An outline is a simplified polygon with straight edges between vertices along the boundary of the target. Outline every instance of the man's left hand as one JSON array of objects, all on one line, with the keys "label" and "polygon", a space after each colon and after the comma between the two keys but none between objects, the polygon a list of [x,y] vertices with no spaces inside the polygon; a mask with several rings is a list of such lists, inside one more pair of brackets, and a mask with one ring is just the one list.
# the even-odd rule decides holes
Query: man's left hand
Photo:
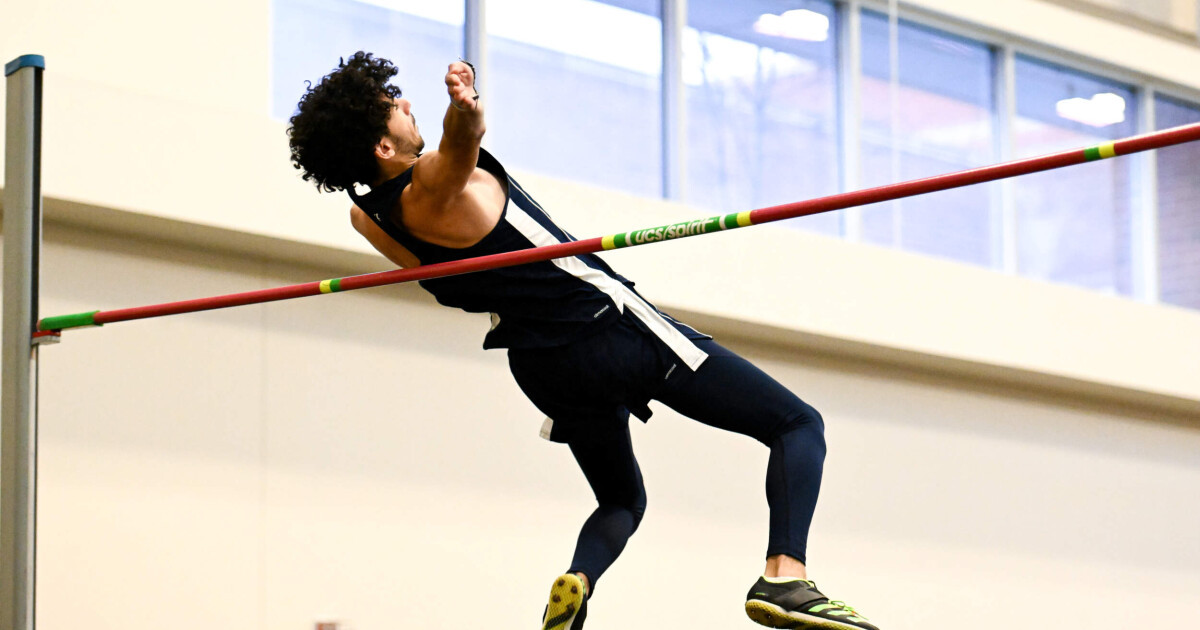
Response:
[{"label": "man's left hand", "polygon": [[452,106],[461,111],[473,112],[478,110],[478,103],[479,95],[474,86],[475,75],[470,65],[462,61],[450,63],[445,79]]}]

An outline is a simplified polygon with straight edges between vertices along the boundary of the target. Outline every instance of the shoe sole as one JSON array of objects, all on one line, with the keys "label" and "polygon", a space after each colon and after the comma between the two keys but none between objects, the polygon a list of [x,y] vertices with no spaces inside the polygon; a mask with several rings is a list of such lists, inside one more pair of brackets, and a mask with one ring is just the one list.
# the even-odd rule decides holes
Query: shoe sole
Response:
[{"label": "shoe sole", "polygon": [[784,629],[817,628],[824,630],[864,630],[861,626],[846,624],[832,620],[803,613],[786,611],[782,608],[774,604],[759,600],[748,600],[745,605],[746,614],[755,622],[766,627]]},{"label": "shoe sole", "polygon": [[552,587],[543,624],[542,630],[572,630],[575,618],[584,600],[584,589],[582,581],[577,575],[567,574],[556,579]]}]

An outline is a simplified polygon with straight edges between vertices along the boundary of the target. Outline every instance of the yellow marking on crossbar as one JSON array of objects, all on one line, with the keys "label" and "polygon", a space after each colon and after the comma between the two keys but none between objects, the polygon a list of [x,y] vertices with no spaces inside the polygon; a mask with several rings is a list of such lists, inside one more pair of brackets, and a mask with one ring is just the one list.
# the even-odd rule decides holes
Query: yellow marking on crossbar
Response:
[{"label": "yellow marking on crossbar", "polygon": [[748,226],[752,224],[751,219],[751,213],[748,211],[742,212],[737,215],[737,222],[739,227],[743,227]]},{"label": "yellow marking on crossbar", "polygon": [[1116,156],[1115,143],[1111,142],[1099,146],[1098,148],[1100,156],[1105,159],[1114,157]]},{"label": "yellow marking on crossbar", "polygon": [[331,279],[329,280],[325,280],[320,283],[320,292],[324,294],[332,293],[333,291],[331,284],[334,281]]},{"label": "yellow marking on crossbar", "polygon": [[602,246],[604,250],[611,250],[616,248],[614,239],[614,235],[610,235],[602,238]]}]

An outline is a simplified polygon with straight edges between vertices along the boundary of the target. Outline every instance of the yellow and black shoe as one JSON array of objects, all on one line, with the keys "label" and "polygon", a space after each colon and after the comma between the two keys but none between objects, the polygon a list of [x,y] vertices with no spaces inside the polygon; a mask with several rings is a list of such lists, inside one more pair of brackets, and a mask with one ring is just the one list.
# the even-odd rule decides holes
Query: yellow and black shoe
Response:
[{"label": "yellow and black shoe", "polygon": [[548,603],[544,612],[542,630],[581,630],[587,615],[587,590],[581,578],[574,574],[564,574],[556,579],[552,586]]},{"label": "yellow and black shoe", "polygon": [[813,582],[796,578],[763,578],[759,579],[749,591],[745,607],[748,616],[758,624],[773,628],[815,630],[879,630],[876,626],[869,623],[865,617],[843,602],[831,601],[818,590]]}]

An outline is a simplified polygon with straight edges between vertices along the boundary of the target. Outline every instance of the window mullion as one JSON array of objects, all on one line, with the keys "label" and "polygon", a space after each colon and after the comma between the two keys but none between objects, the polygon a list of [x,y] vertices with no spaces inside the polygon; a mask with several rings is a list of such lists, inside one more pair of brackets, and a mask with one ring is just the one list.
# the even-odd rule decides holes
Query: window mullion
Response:
[{"label": "window mullion", "polygon": [[686,173],[686,113],[685,90],[683,78],[683,38],[687,17],[687,0],[661,0],[662,44],[662,148],[663,198],[682,201],[685,197]]},{"label": "window mullion", "polygon": [[487,76],[486,39],[487,39],[485,18],[486,12],[486,0],[465,0],[464,39],[463,58],[474,65],[477,73],[475,87],[481,95],[486,91],[483,84]]},{"label": "window mullion", "polygon": [[[994,89],[996,102],[995,123],[995,155],[998,162],[1006,162],[1014,159],[1014,133],[1016,117],[1015,55],[1012,46],[1004,45],[996,50],[995,57]],[[1015,198],[1016,181],[1010,178],[999,181],[993,198],[997,203],[994,214],[994,230],[993,265],[1008,274],[1016,274],[1018,270],[1018,231]]]},{"label": "window mullion", "polygon": [[[841,11],[839,45],[839,104],[841,169],[841,188],[843,192],[857,190],[863,186],[861,151],[861,75],[862,71],[861,54],[861,6],[859,0],[850,0],[839,5]],[[842,211],[842,232],[844,237],[852,241],[862,241],[862,208],[854,207]]]},{"label": "window mullion", "polygon": [[[1153,303],[1159,300],[1158,232],[1157,151],[1148,151],[1135,156],[1135,184],[1134,188],[1135,202],[1132,220],[1131,255],[1134,297],[1140,301]],[[1149,133],[1157,127],[1155,107],[1156,95],[1154,88],[1146,85],[1139,93],[1138,133]]]}]

